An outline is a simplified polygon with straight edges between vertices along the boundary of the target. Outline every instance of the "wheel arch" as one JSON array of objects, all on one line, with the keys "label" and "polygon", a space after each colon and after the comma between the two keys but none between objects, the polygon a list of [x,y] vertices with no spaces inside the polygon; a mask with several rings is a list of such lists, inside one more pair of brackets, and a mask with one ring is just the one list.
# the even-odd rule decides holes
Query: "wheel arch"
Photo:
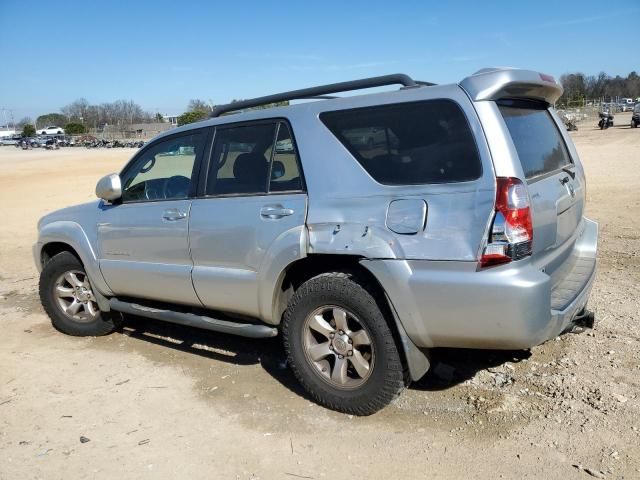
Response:
[{"label": "wheel arch", "polygon": [[376,300],[390,328],[401,355],[404,367],[408,370],[411,380],[417,381],[426,373],[430,366],[429,359],[425,351],[418,348],[408,336],[388,295],[374,274],[361,264],[363,257],[355,255],[327,254],[312,254],[293,262],[282,272],[275,289],[273,303],[273,320],[279,324],[290,299],[302,283],[320,274],[335,271],[343,271],[351,273],[354,277]]},{"label": "wheel arch", "polygon": [[54,256],[60,253],[64,252],[68,252],[72,254],[81,261],[82,261],[77,251],[69,244],[64,242],[58,241],[52,241],[43,245],[40,250],[39,262],[40,268],[44,267]]},{"label": "wheel arch", "polygon": [[108,296],[113,294],[102,276],[96,254],[83,228],[77,223],[69,221],[57,221],[45,225],[40,228],[38,243],[34,247],[34,258],[39,269],[54,255],[63,251],[68,251],[75,255],[82,263],[94,289],[100,294]]}]

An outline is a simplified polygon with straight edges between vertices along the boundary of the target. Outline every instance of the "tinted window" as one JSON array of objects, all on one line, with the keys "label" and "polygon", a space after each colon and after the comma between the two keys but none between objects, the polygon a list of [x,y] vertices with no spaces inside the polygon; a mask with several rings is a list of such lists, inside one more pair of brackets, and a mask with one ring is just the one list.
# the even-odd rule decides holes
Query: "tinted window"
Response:
[{"label": "tinted window", "polygon": [[287,191],[295,191],[302,190],[302,183],[294,141],[288,126],[286,123],[280,123],[279,126],[277,139],[273,155],[273,161],[271,169],[270,184],[269,190],[272,192]]},{"label": "tinted window", "polygon": [[269,173],[269,165],[277,127],[277,123],[269,123],[235,127],[217,128],[216,132],[206,190],[207,195],[253,193],[266,193]]},{"label": "tinted window", "polygon": [[177,199],[187,198],[189,194],[193,168],[197,156],[201,155],[204,140],[204,136],[201,132],[161,141],[144,151],[129,170],[125,172],[122,179],[123,185],[123,193],[122,198],[123,202]]},{"label": "tinted window", "polygon": [[571,163],[565,144],[556,125],[548,111],[542,108],[528,108],[516,106],[500,105],[499,108],[505,121],[522,165],[526,178],[534,177],[557,170]]},{"label": "tinted window", "polygon": [[466,118],[458,105],[450,100],[433,100],[421,102],[389,105],[323,113],[319,116],[324,123],[374,179],[381,183],[394,185],[457,182],[477,179],[481,174],[481,164],[476,146]]}]

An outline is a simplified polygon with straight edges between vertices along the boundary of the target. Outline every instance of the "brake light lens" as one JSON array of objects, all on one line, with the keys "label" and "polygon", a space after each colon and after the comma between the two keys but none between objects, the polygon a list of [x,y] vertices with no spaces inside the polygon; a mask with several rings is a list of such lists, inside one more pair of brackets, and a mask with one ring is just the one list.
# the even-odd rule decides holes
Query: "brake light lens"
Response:
[{"label": "brake light lens", "polygon": [[541,80],[552,83],[555,83],[555,78],[552,76],[547,74],[541,73],[539,73]]},{"label": "brake light lens", "polygon": [[507,263],[513,260],[518,260],[532,254],[533,228],[529,195],[526,187],[521,180],[511,177],[498,177],[494,217],[489,237],[480,260],[481,267],[485,267]]}]

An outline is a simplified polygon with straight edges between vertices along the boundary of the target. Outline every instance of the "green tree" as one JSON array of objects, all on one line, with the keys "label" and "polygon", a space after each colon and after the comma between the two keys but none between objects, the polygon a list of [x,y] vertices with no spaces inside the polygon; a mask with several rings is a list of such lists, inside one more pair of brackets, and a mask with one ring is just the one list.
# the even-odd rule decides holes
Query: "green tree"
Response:
[{"label": "green tree", "polygon": [[70,122],[65,125],[64,129],[66,134],[71,135],[73,135],[82,134],[86,132],[85,126],[80,123]]},{"label": "green tree", "polygon": [[30,137],[35,135],[36,131],[34,126],[30,124],[26,124],[23,128],[22,135],[24,137]]},{"label": "green tree", "polygon": [[209,112],[198,110],[194,111],[189,111],[184,113],[177,118],[178,126],[186,125],[187,124],[196,122],[207,119],[209,115]]},{"label": "green tree", "polygon": [[155,121],[159,123],[164,123],[164,118],[162,114],[158,112],[155,116]]},{"label": "green tree", "polygon": [[61,126],[67,123],[67,118],[63,115],[59,113],[47,113],[49,114],[42,115],[37,118],[36,123],[40,128],[44,128],[48,126]]}]

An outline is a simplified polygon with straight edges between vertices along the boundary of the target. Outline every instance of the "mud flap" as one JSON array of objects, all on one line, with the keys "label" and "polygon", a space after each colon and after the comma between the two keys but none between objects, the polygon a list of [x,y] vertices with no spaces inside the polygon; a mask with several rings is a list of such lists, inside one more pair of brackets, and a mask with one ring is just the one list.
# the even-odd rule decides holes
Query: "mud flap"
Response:
[{"label": "mud flap", "polygon": [[409,372],[409,375],[412,381],[418,381],[426,374],[430,367],[430,361],[426,351],[417,347],[408,336],[388,295],[385,292],[385,296],[390,307],[399,336]]}]

